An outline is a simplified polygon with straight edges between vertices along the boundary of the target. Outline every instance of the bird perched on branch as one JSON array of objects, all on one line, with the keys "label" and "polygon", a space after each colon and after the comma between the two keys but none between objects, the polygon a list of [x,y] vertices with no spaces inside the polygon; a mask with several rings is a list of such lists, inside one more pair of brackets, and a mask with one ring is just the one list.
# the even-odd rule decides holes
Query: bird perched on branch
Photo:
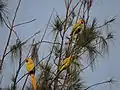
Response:
[{"label": "bird perched on branch", "polygon": [[81,19],[79,20],[78,20],[76,24],[73,25],[72,31],[70,35],[73,41],[75,34],[79,33],[83,28],[84,30],[84,21],[85,20]]},{"label": "bird perched on branch", "polygon": [[36,90],[36,83],[35,72],[35,68],[33,60],[31,58],[27,58],[25,59],[26,63],[26,68],[31,78],[32,83],[34,90]]},{"label": "bird perched on branch", "polygon": [[60,69],[59,70],[60,72],[67,68],[71,63],[73,59],[72,60],[72,56],[68,56],[70,57],[63,59],[65,60],[62,60]]}]

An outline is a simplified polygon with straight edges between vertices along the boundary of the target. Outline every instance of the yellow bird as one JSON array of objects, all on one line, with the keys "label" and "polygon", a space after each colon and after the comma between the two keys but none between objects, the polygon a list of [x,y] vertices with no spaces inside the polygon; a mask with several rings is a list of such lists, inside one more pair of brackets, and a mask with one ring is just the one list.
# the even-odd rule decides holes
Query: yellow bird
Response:
[{"label": "yellow bird", "polygon": [[71,64],[72,60],[72,56],[68,56],[70,57],[64,59],[63,61],[62,59],[61,65],[63,66],[61,66],[59,71],[61,72],[62,71],[65,69]]},{"label": "yellow bird", "polygon": [[36,83],[35,72],[35,68],[33,60],[31,58],[27,58],[25,59],[26,63],[26,68],[31,78],[32,83],[34,90],[36,90]]},{"label": "yellow bird", "polygon": [[83,28],[84,30],[84,21],[85,20],[81,19],[79,20],[78,20],[76,24],[73,25],[72,31],[70,35],[73,41],[75,34],[79,33]]}]

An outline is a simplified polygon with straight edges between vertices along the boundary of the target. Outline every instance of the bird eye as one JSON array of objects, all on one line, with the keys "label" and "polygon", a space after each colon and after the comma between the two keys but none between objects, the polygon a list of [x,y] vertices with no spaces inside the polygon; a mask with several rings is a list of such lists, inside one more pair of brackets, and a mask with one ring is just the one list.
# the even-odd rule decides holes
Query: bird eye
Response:
[{"label": "bird eye", "polygon": [[28,60],[25,61],[28,62]]},{"label": "bird eye", "polygon": [[81,24],[84,24],[84,21],[82,19]]}]

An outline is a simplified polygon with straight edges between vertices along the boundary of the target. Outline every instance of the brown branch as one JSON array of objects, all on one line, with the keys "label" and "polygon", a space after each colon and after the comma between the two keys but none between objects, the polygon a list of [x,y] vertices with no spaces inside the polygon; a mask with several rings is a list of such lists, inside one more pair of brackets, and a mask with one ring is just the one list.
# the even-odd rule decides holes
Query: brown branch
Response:
[{"label": "brown branch", "polygon": [[82,6],[83,3],[82,2],[79,8],[79,10],[77,14],[76,23],[77,23],[78,18],[79,20],[80,13]]},{"label": "brown branch", "polygon": [[[75,9],[79,4],[81,1],[82,0],[79,0],[72,9],[68,16],[69,17]],[[64,24],[66,20],[66,19],[65,17],[65,20],[61,23]]]},{"label": "brown branch", "polygon": [[[11,30],[10,26],[9,26],[5,20],[3,18],[4,23],[9,30]],[[18,39],[19,39],[19,37],[16,32],[16,31],[13,30],[13,32]]]},{"label": "brown branch", "polygon": [[66,0],[64,0],[65,6],[67,9],[67,4]]}]

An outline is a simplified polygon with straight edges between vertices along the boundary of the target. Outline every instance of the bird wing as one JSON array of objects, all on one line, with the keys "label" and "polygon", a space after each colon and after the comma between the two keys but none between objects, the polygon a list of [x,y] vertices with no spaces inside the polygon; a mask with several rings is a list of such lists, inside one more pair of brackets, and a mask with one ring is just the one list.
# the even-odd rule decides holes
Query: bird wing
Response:
[{"label": "bird wing", "polygon": [[74,24],[72,29],[71,36],[73,33],[79,25],[79,23],[75,23],[77,24]]},{"label": "bird wing", "polygon": [[61,71],[70,65],[71,59],[69,56],[68,58],[67,58],[62,61],[62,65],[60,69],[60,71]]},{"label": "bird wing", "polygon": [[32,71],[34,68],[34,63],[30,62],[32,63],[27,63],[26,66],[26,68],[28,72]]}]

